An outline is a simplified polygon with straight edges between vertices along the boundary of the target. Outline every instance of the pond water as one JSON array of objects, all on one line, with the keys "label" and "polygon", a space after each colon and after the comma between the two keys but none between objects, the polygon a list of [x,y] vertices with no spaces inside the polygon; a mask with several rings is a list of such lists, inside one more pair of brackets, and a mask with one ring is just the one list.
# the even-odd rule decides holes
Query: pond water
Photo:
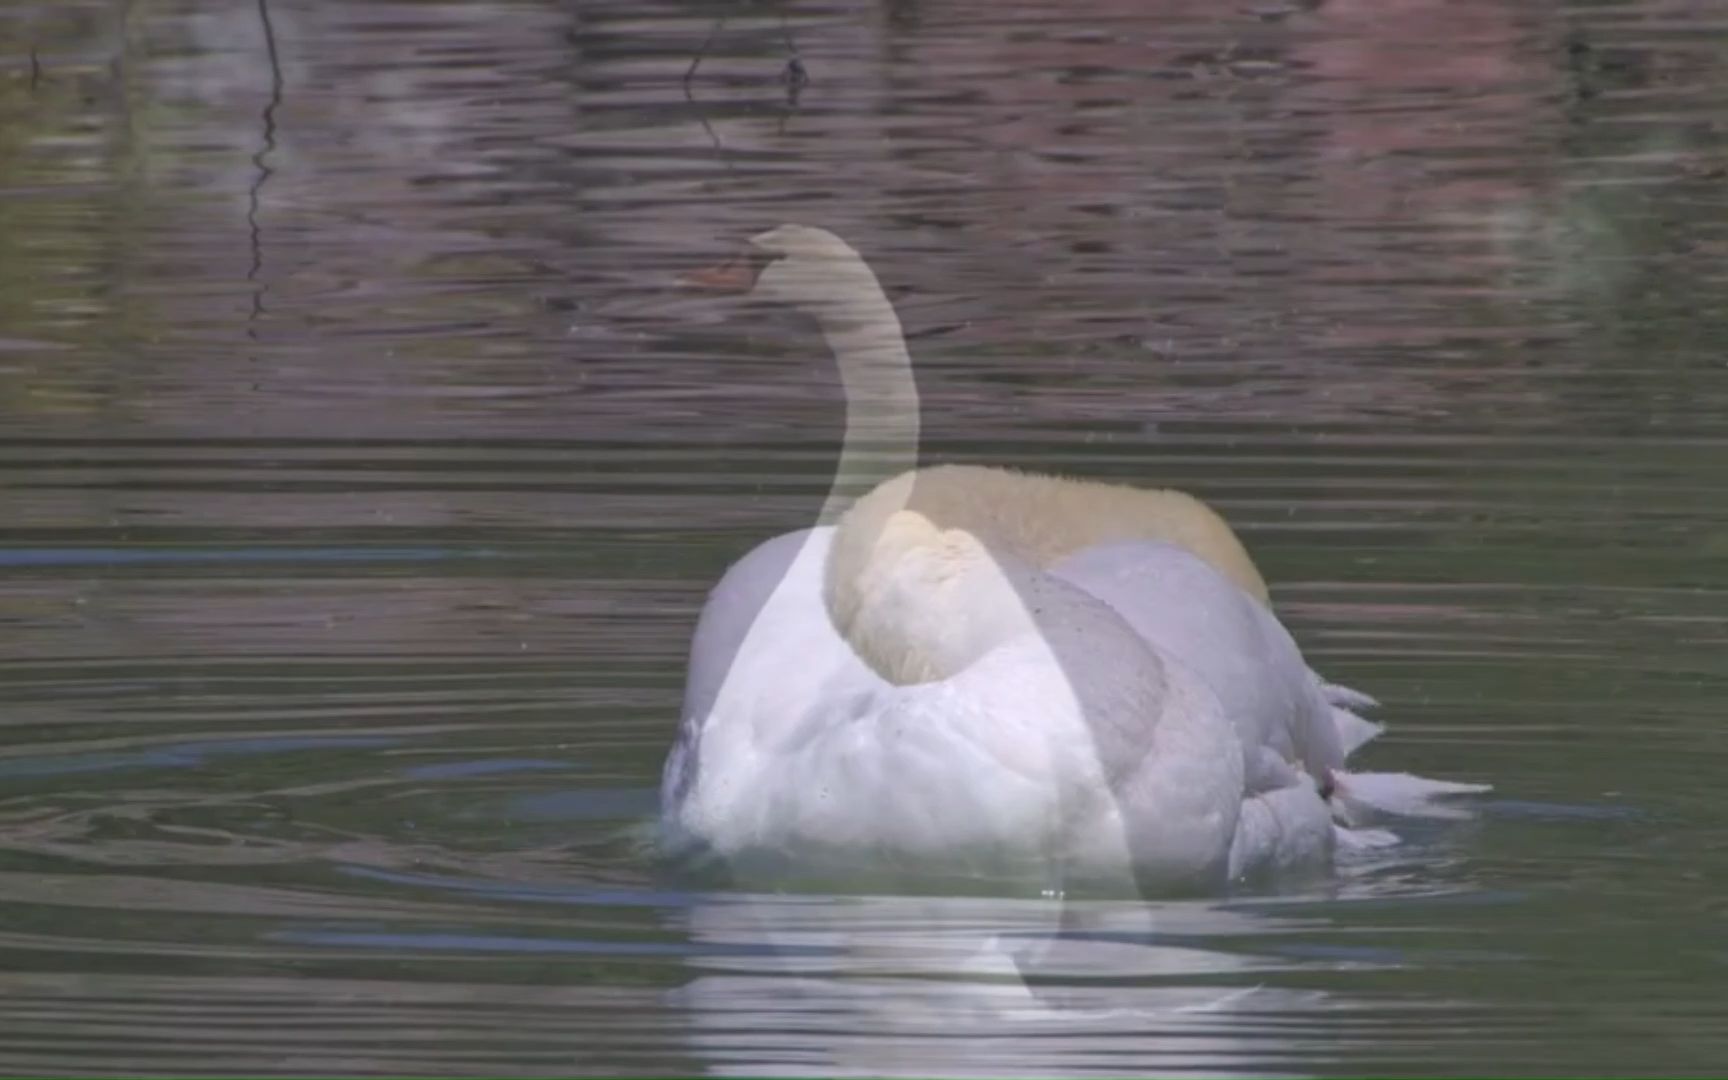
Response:
[{"label": "pond water", "polygon": [[[755,2],[9,0],[0,14],[0,1071],[171,1073],[1485,1073],[1718,1072],[1728,1060],[1725,803],[1709,782],[1728,757],[1728,7],[1718,0],[1296,0]],[[1493,783],[1473,820],[1424,826],[1390,856],[1347,865],[1320,887],[1162,904],[691,892],[661,878],[638,844],[676,720],[688,637],[707,586],[750,545],[813,519],[833,469],[842,402],[832,362],[809,325],[680,292],[674,276],[781,220],[829,226],[866,253],[899,307],[919,370],[927,460],[1012,463],[1201,493],[1238,525],[1313,664],[1385,702],[1369,766]]]}]

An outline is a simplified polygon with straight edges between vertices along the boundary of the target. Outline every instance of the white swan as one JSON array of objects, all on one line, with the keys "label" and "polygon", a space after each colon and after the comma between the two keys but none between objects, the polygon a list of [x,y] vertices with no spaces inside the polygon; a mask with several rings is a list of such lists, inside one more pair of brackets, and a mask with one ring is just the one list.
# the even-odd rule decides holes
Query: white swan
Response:
[{"label": "white swan", "polygon": [[1264,581],[1224,520],[1191,496],[970,466],[915,469],[919,405],[900,323],[873,274],[852,248],[822,229],[787,224],[753,238],[738,260],[689,280],[791,304],[816,317],[838,361],[847,397],[847,433],[835,481],[817,527],[768,540],[731,567],[710,595],[693,640],[681,727],[664,769],[661,832],[672,852],[708,855],[742,879],[800,878],[953,888],[986,879],[1024,881],[1041,888],[1213,889],[1244,875],[1328,864],[1337,845],[1388,843],[1391,835],[1362,827],[1372,809],[1422,813],[1433,796],[1483,789],[1395,774],[1347,774],[1345,756],[1380,730],[1352,712],[1370,699],[1321,682],[1269,608]]}]

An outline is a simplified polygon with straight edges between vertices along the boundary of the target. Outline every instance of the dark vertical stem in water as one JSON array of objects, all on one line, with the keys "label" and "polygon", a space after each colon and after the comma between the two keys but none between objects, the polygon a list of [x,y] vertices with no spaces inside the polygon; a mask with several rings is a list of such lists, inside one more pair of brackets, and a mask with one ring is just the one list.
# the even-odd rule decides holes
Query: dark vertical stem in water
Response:
[{"label": "dark vertical stem in water", "polygon": [[809,81],[809,77],[792,35],[786,8],[782,7],[780,13],[780,28],[787,51],[788,58],[781,77],[787,89],[786,103],[789,110],[798,107],[800,94]]},{"label": "dark vertical stem in water", "polygon": [[[252,158],[257,174],[249,190],[248,217],[252,262],[246,279],[254,285],[252,306],[249,322],[257,319],[263,312],[265,287],[260,280],[264,262],[262,236],[258,215],[261,190],[273,174],[267,160],[275,148],[275,113],[282,100],[283,82],[276,40],[267,0],[258,0],[258,7],[271,73],[271,91],[269,100],[261,114],[263,126],[262,145]],[[255,339],[255,329],[250,327],[247,334]]]},{"label": "dark vertical stem in water", "polygon": [[718,160],[728,172],[733,171],[733,165],[727,155],[722,141],[710,123],[701,104],[696,99],[692,90],[692,80],[717,35],[722,31],[731,13],[722,13],[715,21],[683,76],[682,87],[685,100],[696,108],[696,118],[708,137]]},{"label": "dark vertical stem in water", "polygon": [[30,71],[30,91],[34,94],[37,90],[42,80],[42,68],[37,47],[33,46],[29,49]]},{"label": "dark vertical stem in water", "polygon": [[690,93],[689,86],[717,35],[722,31],[730,16],[730,12],[725,12],[718,16],[688,67],[683,77],[683,84],[687,99]]},{"label": "dark vertical stem in water", "polygon": [[782,134],[791,112],[799,106],[801,93],[810,80],[792,35],[786,9],[782,7],[780,13],[780,28],[789,57],[780,77],[786,89],[786,113],[782,116],[779,129]]}]

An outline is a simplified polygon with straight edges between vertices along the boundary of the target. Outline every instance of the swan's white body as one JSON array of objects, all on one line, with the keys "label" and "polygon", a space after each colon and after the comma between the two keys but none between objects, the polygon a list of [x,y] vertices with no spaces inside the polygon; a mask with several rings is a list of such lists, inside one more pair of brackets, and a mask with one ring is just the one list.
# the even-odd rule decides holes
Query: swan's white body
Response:
[{"label": "swan's white body", "polygon": [[[1348,753],[1379,730],[1349,710],[1367,699],[1322,683],[1266,604],[1259,576],[1222,520],[1189,497],[969,467],[947,467],[888,478],[840,518],[833,498],[824,525],[768,540],[732,567],[710,595],[693,640],[684,711],[662,785],[662,834],[674,852],[701,852],[741,878],[841,879],[912,885],[992,878],[1055,888],[1211,889],[1242,876],[1328,864],[1338,844],[1385,843],[1389,834],[1357,828],[1363,806],[1349,799],[1357,786],[1394,810],[1420,809],[1430,796],[1477,788],[1397,776],[1353,777],[1342,770]],[[837,270],[824,293],[820,260],[797,267],[795,301],[816,310],[848,376],[850,434],[905,437],[917,414],[898,324],[867,267],[831,234],[785,226],[767,237],[791,240],[792,256],[820,253]]]}]

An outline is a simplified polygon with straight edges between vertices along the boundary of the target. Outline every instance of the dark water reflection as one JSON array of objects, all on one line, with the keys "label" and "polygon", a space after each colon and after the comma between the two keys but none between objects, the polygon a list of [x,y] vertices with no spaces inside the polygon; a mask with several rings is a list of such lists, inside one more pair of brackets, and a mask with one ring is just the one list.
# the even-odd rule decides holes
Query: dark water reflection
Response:
[{"label": "dark water reflection", "polygon": [[[1714,0],[1535,5],[1505,0],[1289,3],[931,2],[738,8],[685,98],[679,79],[719,9],[659,3],[53,2],[0,7],[0,1008],[0,1071],[475,1073],[1688,1072],[1719,1070],[1728,951],[1718,925],[1728,837],[1711,777],[1723,763],[1728,614],[1728,9]],[[834,227],[873,259],[914,338],[930,459],[1011,462],[1200,491],[1239,523],[1316,666],[1388,703],[1378,766],[1495,782],[1488,810],[1306,893],[1165,906],[682,893],[657,883],[636,842],[676,714],[686,639],[706,585],[755,539],[809,522],[824,492],[839,428],[838,382],[807,326],[678,296],[670,279],[744,232],[785,219]],[[813,80],[788,106],[788,34]]]}]

